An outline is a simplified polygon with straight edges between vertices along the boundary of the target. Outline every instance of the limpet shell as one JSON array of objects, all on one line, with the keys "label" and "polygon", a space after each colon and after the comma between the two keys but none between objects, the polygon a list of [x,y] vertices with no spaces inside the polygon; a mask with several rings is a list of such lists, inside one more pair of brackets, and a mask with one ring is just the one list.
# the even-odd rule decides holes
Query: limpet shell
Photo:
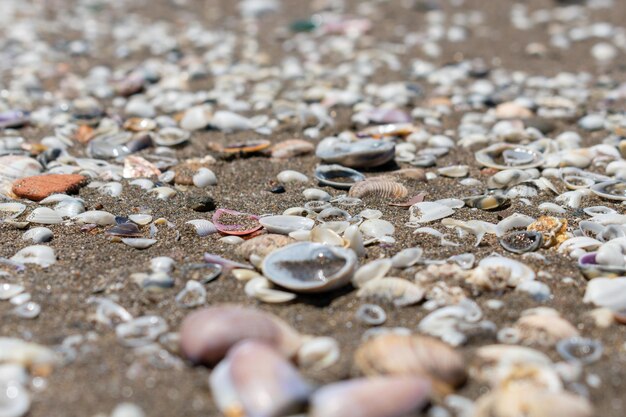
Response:
[{"label": "limpet shell", "polygon": [[402,184],[394,181],[386,180],[375,180],[369,179],[367,180],[358,182],[351,187],[348,195],[351,197],[361,198],[368,197],[374,197],[386,199],[396,199],[405,198],[408,194],[407,188]]},{"label": "limpet shell", "polygon": [[501,143],[497,143],[481,150],[475,153],[475,157],[478,163],[484,166],[503,170],[512,168],[523,169],[533,168],[541,166],[544,162],[544,157],[538,152],[532,149],[523,146]]},{"label": "limpet shell", "polygon": [[448,345],[432,337],[413,335],[403,335],[388,333],[368,340],[357,349],[354,357],[354,361],[358,369],[367,376],[384,375],[400,375],[422,377],[431,380],[434,390],[442,394],[448,394],[455,388],[463,384],[467,378],[467,374],[463,357]]},{"label": "limpet shell", "polygon": [[357,256],[352,250],[318,243],[300,242],[286,246],[271,253],[263,260],[262,269],[265,276],[273,283],[297,292],[321,292],[333,290],[349,283],[357,266]]},{"label": "limpet shell", "polygon": [[321,184],[330,186],[334,188],[348,190],[355,184],[360,181],[365,181],[365,176],[356,170],[335,164],[336,165],[321,165],[316,168],[315,173],[315,177]]}]

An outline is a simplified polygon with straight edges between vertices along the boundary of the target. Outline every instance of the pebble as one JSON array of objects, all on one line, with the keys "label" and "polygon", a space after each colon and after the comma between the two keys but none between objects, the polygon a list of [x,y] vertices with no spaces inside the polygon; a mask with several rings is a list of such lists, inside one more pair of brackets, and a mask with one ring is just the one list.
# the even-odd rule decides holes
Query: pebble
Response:
[{"label": "pebble", "polygon": [[67,194],[77,192],[79,188],[85,184],[87,180],[85,176],[74,174],[48,174],[23,178],[14,182],[12,190],[18,197],[25,198],[34,201],[39,201],[53,194],[62,193]]},{"label": "pebble", "polygon": [[212,197],[208,196],[197,196],[194,195],[186,197],[186,205],[193,210],[199,212],[209,212],[215,210],[217,206],[215,201]]}]

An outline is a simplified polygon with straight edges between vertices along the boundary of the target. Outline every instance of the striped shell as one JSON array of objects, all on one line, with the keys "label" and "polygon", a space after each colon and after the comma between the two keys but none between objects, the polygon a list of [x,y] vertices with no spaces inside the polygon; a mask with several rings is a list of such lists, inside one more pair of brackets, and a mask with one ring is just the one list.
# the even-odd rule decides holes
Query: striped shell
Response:
[{"label": "striped shell", "polygon": [[351,197],[362,198],[371,196],[375,197],[397,199],[404,198],[408,195],[408,191],[405,186],[397,182],[385,179],[378,180],[372,179],[368,179],[368,180],[356,183],[350,188],[349,195]]}]

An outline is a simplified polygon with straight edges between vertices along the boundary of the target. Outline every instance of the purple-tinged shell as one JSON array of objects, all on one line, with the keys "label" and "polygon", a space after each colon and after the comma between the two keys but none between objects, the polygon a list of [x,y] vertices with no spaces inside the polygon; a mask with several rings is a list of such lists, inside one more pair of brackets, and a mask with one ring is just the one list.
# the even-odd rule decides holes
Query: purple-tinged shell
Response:
[{"label": "purple-tinged shell", "polygon": [[598,264],[596,258],[597,252],[591,252],[593,253],[588,253],[582,256],[578,259],[578,266],[582,273],[587,279],[591,279],[599,277],[604,277],[611,278],[620,277],[626,275],[626,268],[616,266],[604,265]]},{"label": "purple-tinged shell", "polygon": [[0,129],[13,128],[20,127],[25,125],[29,122],[30,118],[28,113],[20,110],[13,110],[9,111],[0,113]]}]

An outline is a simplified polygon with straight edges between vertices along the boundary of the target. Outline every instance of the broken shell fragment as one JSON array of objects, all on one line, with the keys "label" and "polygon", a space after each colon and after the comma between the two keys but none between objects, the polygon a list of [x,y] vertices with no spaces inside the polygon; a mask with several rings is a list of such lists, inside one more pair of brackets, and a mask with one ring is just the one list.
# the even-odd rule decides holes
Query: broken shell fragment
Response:
[{"label": "broken shell fragment", "polygon": [[503,170],[512,168],[523,169],[535,168],[541,166],[544,162],[543,156],[538,152],[530,148],[516,145],[501,143],[503,144],[494,144],[475,153],[475,157],[478,163],[484,166]]},{"label": "broken shell fragment", "polygon": [[391,303],[397,307],[402,307],[412,305],[418,303],[423,299],[425,292],[423,289],[409,281],[404,279],[392,277],[377,279],[368,281],[361,287],[357,293],[357,297],[362,298],[376,300],[387,303]]},{"label": "broken shell fragment", "polygon": [[364,181],[358,182],[351,187],[348,195],[351,197],[362,198],[369,197],[373,197],[385,199],[397,199],[404,198],[408,195],[408,191],[405,186],[400,183],[383,179],[379,180],[368,179]]},{"label": "broken shell fragment", "polygon": [[527,226],[527,230],[541,233],[543,237],[543,247],[546,248],[557,246],[557,247],[567,239],[567,220],[548,216],[541,216],[533,223]]}]

